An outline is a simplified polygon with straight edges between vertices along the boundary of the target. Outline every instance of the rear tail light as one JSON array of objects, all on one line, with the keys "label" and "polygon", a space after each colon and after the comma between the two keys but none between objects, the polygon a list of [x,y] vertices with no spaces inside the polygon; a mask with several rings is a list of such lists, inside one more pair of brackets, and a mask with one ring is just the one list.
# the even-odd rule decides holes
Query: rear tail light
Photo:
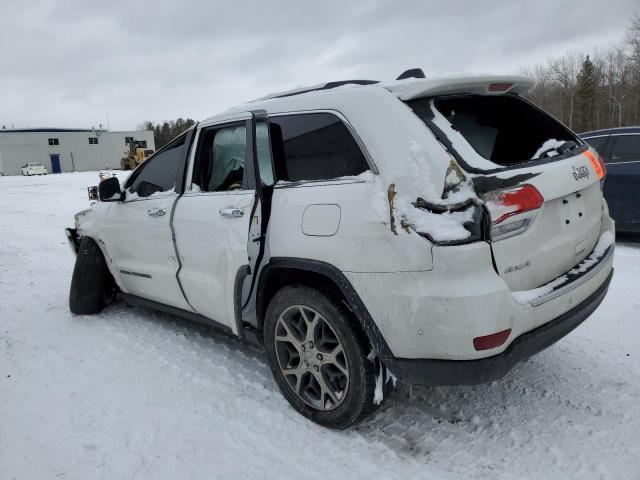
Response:
[{"label": "rear tail light", "polygon": [[484,336],[474,338],[473,341],[474,347],[476,351],[485,350],[497,347],[505,343],[511,332],[511,329],[507,329],[496,333]]},{"label": "rear tail light", "polygon": [[606,174],[606,166],[601,156],[596,152],[594,153],[590,150],[586,150],[583,154],[589,161],[599,180],[603,180]]},{"label": "rear tail light", "polygon": [[527,229],[544,203],[544,199],[537,189],[533,185],[525,184],[518,187],[492,192],[482,197],[485,202],[491,217],[491,240],[497,240],[522,233]]}]

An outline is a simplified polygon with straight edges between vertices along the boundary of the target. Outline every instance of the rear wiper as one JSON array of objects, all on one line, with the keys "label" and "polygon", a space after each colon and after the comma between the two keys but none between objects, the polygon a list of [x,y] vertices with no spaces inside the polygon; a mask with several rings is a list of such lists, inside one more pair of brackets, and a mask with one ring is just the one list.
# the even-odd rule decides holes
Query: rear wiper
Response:
[{"label": "rear wiper", "polygon": [[549,148],[543,151],[533,158],[541,158],[555,156],[550,154],[554,152],[559,155],[565,154],[565,153],[578,147],[579,145],[574,141],[565,141],[562,144],[555,146]]},{"label": "rear wiper", "polygon": [[563,154],[578,147],[577,143],[573,141],[566,141],[566,142],[559,146],[556,150],[557,151],[561,154]]}]

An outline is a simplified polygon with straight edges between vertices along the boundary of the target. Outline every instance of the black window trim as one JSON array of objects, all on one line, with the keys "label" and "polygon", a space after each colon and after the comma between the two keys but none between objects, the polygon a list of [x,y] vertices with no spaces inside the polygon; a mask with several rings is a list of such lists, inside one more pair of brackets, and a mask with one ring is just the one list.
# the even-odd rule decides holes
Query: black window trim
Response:
[{"label": "black window trim", "polygon": [[[172,147],[176,143],[180,141],[184,136],[183,150],[185,147],[189,148],[187,141],[189,140],[188,135],[191,129],[189,129],[179,135],[170,142],[155,152],[137,168],[132,173],[128,178],[124,186],[123,191],[128,192],[128,190],[131,185],[157,155]],[[144,201],[158,198],[156,197],[151,198],[149,197],[139,197],[134,199],[128,198],[126,194],[123,203],[139,201]],[[167,193],[167,196],[172,195],[178,195],[179,186],[177,185],[179,178],[176,174],[176,185],[174,186],[175,192],[174,194]]]},{"label": "black window trim", "polygon": [[602,134],[600,135],[581,136],[580,134],[580,138],[586,141],[590,140],[588,139],[599,138],[607,137],[612,136],[609,134]]}]

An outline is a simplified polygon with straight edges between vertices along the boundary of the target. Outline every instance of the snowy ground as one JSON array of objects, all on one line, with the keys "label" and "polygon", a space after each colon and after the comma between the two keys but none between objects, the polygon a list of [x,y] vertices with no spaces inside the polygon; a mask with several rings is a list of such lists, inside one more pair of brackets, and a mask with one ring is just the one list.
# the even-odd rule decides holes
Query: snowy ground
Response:
[{"label": "snowy ground", "polygon": [[567,338],[517,368],[503,380],[486,386],[422,389],[396,392],[377,414],[353,431],[335,432],[318,427],[295,413],[278,391],[260,350],[211,330],[150,311],[114,305],[97,317],[75,317],[68,312],[67,296],[74,259],[61,229],[71,224],[75,212],[87,206],[86,186],[97,183],[96,172],[34,177],[0,177],[0,479],[34,479],[323,478],[469,479],[473,478],[640,479],[640,331],[638,327],[640,268],[640,249],[632,244],[617,247],[616,272],[608,297],[594,315]]}]

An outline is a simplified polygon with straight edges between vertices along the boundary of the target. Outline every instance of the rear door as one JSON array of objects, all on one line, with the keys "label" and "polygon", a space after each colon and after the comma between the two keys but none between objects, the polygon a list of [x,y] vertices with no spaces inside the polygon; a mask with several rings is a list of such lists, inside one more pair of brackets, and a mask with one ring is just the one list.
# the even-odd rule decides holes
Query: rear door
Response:
[{"label": "rear door", "polygon": [[[264,240],[261,230],[262,210],[256,185],[256,178],[253,116],[245,119],[200,128],[185,192],[177,204],[173,222],[177,248],[180,254],[181,266],[179,277],[189,303],[197,313],[228,326],[237,334],[236,307],[240,305],[243,282],[248,285],[245,295],[247,299],[251,288],[252,273],[258,268],[258,260]],[[265,170],[269,176],[270,168]]]},{"label": "rear door", "polygon": [[620,230],[630,230],[634,231],[640,229],[640,134],[611,135],[612,146],[608,149],[610,153],[607,165],[607,176],[604,186],[604,194],[609,206],[612,217],[619,225]]},{"label": "rear door", "polygon": [[533,214],[529,227],[522,233],[492,240],[492,248],[499,273],[512,290],[526,290],[538,287],[562,275],[588,256],[597,243],[601,230],[602,206],[600,181],[588,157],[581,153],[566,159],[538,165],[534,167],[514,170],[494,176],[503,180],[502,186],[511,184],[516,188],[526,184],[535,187],[542,197],[543,203]]},{"label": "rear door", "polygon": [[125,198],[123,202],[114,203],[109,210],[106,225],[108,243],[107,248],[116,265],[116,272],[119,277],[119,283],[125,292],[182,309],[190,309],[181,291],[176,278],[178,263],[173,242],[170,221],[173,206],[178,196],[175,189],[177,180],[178,167],[184,160],[187,148],[185,144],[186,134],[183,134],[164,148],[134,171],[125,184]]}]

